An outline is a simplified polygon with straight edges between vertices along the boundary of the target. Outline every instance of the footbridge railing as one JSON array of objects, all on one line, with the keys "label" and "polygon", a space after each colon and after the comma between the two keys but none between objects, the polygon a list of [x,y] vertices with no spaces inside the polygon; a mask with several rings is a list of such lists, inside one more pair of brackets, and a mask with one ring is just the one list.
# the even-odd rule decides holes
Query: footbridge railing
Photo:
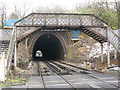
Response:
[{"label": "footbridge railing", "polygon": [[61,13],[34,13],[30,14],[17,22],[16,22],[15,26],[23,27],[26,26],[46,26],[44,25],[51,26],[80,26],[80,25],[92,27],[102,27],[107,25],[107,23],[105,23],[105,22],[94,15],[92,14],[77,14]]},{"label": "footbridge railing", "polygon": [[113,32],[111,28],[108,28],[108,36],[107,37],[109,42],[118,50],[120,48],[118,48],[120,44],[120,37],[116,34]]},{"label": "footbridge railing", "polygon": [[11,37],[8,51],[7,62],[7,73],[9,73],[10,68],[13,57],[14,52],[14,48],[16,35],[15,31],[16,33],[15,27],[14,27]]}]

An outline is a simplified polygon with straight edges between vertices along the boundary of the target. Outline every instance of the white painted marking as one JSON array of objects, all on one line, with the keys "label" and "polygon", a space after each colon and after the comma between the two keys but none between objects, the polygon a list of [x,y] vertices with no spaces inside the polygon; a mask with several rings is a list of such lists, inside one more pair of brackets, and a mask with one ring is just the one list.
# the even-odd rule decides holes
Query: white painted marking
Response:
[{"label": "white painted marking", "polygon": [[108,78],[98,78],[101,79],[115,79],[117,77],[110,77]]},{"label": "white painted marking", "polygon": [[86,84],[84,83],[73,83],[77,85],[78,84]]},{"label": "white painted marking", "polygon": [[65,82],[63,81],[47,81],[47,83],[50,82]]},{"label": "white painted marking", "polygon": [[117,81],[105,81],[108,82],[119,82]]},{"label": "white painted marking", "polygon": [[80,79],[83,80],[89,81],[91,79]]},{"label": "white painted marking", "polygon": [[48,86],[65,86],[70,84],[55,84],[53,85],[45,85]]},{"label": "white painted marking", "polygon": [[77,81],[75,80],[68,80],[71,81]]},{"label": "white painted marking", "polygon": [[41,85],[28,85],[28,87],[31,86],[29,87],[33,86],[35,86],[44,87]]},{"label": "white painted marking", "polygon": [[94,88],[101,88],[101,87],[91,83],[88,84]]}]

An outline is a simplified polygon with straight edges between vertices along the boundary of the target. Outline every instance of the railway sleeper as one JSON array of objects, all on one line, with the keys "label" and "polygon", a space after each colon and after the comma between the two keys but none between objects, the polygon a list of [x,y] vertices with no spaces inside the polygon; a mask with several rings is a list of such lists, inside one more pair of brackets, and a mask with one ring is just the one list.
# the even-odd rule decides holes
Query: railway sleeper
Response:
[{"label": "railway sleeper", "polygon": [[66,75],[71,74],[67,71],[62,69],[55,64],[51,63],[48,64],[52,67],[53,67],[56,72],[61,75]]},{"label": "railway sleeper", "polygon": [[[83,74],[91,74],[91,72],[85,69],[77,68],[71,65],[69,66],[69,65],[63,63],[60,63],[58,62],[58,63],[55,62],[53,62],[64,67],[70,70],[75,72],[78,72]],[[58,63],[59,63],[59,64]]]}]

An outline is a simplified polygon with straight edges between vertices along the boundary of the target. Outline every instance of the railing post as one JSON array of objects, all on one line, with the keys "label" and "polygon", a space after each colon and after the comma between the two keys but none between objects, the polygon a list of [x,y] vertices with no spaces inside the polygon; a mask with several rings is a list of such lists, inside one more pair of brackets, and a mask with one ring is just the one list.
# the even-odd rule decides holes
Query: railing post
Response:
[{"label": "railing post", "polygon": [[102,64],[104,60],[103,59],[103,44],[101,42],[101,62]]},{"label": "railing post", "polygon": [[58,25],[58,18],[59,18],[57,14],[56,19],[56,25]]},{"label": "railing post", "polygon": [[118,50],[114,49],[114,59],[118,58],[117,57],[117,51]]},{"label": "railing post", "polygon": [[44,25],[46,25],[46,23],[47,15],[44,15]]},{"label": "railing post", "polygon": [[106,32],[105,33],[105,37],[108,38],[107,36],[108,30],[109,29],[105,28]]},{"label": "railing post", "polygon": [[34,15],[32,15],[32,25],[34,25]]},{"label": "railing post", "polygon": [[93,26],[93,17],[91,15],[91,26]]},{"label": "railing post", "polygon": [[[118,66],[120,66],[120,39],[118,39]],[[118,35],[120,35],[120,28],[118,29]],[[120,27],[120,26],[119,26]]]},{"label": "railing post", "polygon": [[14,51],[15,49],[14,54],[14,67],[17,67],[17,45],[16,38],[17,38],[16,34],[17,36],[16,27],[14,27],[15,31],[15,45],[14,49],[15,47]]},{"label": "railing post", "polygon": [[109,28],[107,28],[106,31],[106,35],[107,41],[109,39],[109,35],[108,37],[109,32]]},{"label": "railing post", "polygon": [[[107,55],[108,63],[108,67],[110,67],[110,44],[109,40],[108,40],[107,47]],[[107,34],[106,35],[107,39],[110,39],[109,38],[109,28],[107,28]]]},{"label": "railing post", "polygon": [[70,25],[70,19],[71,19],[70,15],[68,15],[68,25]]},{"label": "railing post", "polygon": [[79,17],[80,23],[81,26],[82,24],[82,19],[81,18],[82,16]]},{"label": "railing post", "polygon": [[108,59],[108,67],[110,67],[110,42],[109,41],[107,45],[107,49]]}]

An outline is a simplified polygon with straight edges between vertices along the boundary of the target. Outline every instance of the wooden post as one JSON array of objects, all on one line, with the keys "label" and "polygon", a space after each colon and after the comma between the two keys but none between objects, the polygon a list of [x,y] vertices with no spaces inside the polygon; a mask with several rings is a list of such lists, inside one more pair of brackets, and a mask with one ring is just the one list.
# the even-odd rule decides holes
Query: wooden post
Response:
[{"label": "wooden post", "polygon": [[114,53],[114,59],[118,58],[117,57],[117,50],[115,48]]},{"label": "wooden post", "polygon": [[103,44],[101,42],[101,62],[102,64],[104,60],[103,59]]},{"label": "wooden post", "polygon": [[19,55],[18,44],[17,47],[17,67],[19,67]]},{"label": "wooden post", "polygon": [[108,59],[108,67],[110,67],[110,42],[109,41],[107,45],[107,49]]},{"label": "wooden post", "polygon": [[[15,49],[14,56],[14,67],[17,67],[17,43],[15,42],[15,47],[14,51]],[[15,41],[16,41],[17,36],[16,38],[17,33],[16,28],[16,27],[14,27],[15,31]]]},{"label": "wooden post", "polygon": [[89,61],[89,54],[87,52],[87,61]]},{"label": "wooden post", "polygon": [[16,42],[15,44],[15,48],[14,59],[14,67],[17,67],[17,51]]}]

